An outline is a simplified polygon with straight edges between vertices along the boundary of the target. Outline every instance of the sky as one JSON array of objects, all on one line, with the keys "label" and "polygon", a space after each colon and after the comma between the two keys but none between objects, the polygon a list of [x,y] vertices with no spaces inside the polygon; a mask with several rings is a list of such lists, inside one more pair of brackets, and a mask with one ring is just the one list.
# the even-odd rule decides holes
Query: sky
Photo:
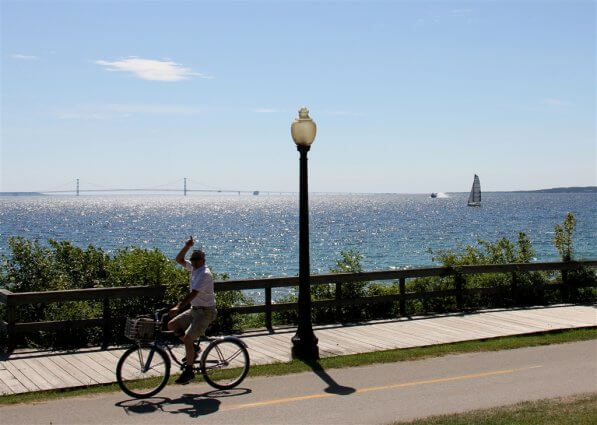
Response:
[{"label": "sky", "polygon": [[0,191],[31,191],[73,189],[77,177],[85,188],[182,188],[182,179],[187,176],[190,189],[298,191],[299,161],[289,128],[300,107],[306,106],[317,125],[317,136],[309,154],[309,190],[315,192],[403,193],[464,192],[470,190],[474,174],[479,174],[483,191],[521,190],[568,186],[597,185],[596,115],[596,6],[594,1],[239,1],[1,1],[1,100]]}]

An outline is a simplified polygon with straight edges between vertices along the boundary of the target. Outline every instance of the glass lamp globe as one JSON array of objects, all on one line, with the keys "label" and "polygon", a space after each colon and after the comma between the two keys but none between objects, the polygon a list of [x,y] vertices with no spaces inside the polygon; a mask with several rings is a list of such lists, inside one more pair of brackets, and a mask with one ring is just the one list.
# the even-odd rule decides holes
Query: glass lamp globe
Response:
[{"label": "glass lamp globe", "polygon": [[309,110],[305,107],[303,107],[298,111],[299,117],[294,120],[291,126],[291,134],[294,141],[297,146],[309,147],[314,141],[316,134],[316,124],[309,116]]}]

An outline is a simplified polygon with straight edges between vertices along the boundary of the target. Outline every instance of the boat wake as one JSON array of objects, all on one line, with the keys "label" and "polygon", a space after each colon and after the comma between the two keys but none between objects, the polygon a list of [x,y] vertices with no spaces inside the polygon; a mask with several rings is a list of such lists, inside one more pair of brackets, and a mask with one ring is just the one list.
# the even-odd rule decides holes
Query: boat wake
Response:
[{"label": "boat wake", "polygon": [[445,193],[443,193],[439,192],[438,194],[437,192],[437,198],[449,198],[450,196]]}]

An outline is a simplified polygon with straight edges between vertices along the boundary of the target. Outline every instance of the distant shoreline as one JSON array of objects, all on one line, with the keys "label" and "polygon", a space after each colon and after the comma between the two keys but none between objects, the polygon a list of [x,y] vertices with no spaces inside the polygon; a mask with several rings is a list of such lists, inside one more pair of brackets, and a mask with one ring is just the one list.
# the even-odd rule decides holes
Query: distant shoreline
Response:
[{"label": "distant shoreline", "polygon": [[[501,191],[483,191],[483,193],[597,193],[597,186],[586,186],[584,187],[561,187],[545,189],[529,190]],[[52,196],[42,192],[0,192],[0,197],[40,196]],[[358,194],[354,192],[311,192],[314,194],[326,194],[349,195]],[[397,194],[412,195],[425,194],[423,193],[401,193],[379,192],[371,192],[369,193],[357,193],[360,194]],[[74,193],[63,193],[56,196],[74,196]],[[448,194],[453,193],[469,193],[462,190],[462,192],[440,192]],[[99,195],[113,195],[116,193],[110,193],[108,190],[106,193],[98,194]],[[125,195],[141,195],[138,193],[129,193]],[[283,192],[286,194],[297,194],[295,193]],[[157,190],[155,194],[160,194]],[[265,191],[263,195],[267,195]],[[89,194],[84,195],[89,197]]]},{"label": "distant shoreline", "polygon": [[39,192],[0,192],[0,196],[48,196],[44,194]]},{"label": "distant shoreline", "polygon": [[584,187],[562,187],[546,189],[532,190],[508,191],[505,193],[597,193],[597,186],[588,186]]}]

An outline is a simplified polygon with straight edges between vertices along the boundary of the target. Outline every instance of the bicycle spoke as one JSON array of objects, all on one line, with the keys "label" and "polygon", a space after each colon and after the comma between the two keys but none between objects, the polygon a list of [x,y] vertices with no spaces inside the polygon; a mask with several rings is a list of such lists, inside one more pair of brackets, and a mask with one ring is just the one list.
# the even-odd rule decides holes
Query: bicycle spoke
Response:
[{"label": "bicycle spoke", "polygon": [[224,339],[213,342],[207,347],[202,360],[202,373],[206,381],[211,385],[217,388],[231,388],[239,384],[245,377],[249,367],[249,359],[247,351],[238,341]]},{"label": "bicycle spoke", "polygon": [[[168,360],[167,355],[163,350],[153,346],[145,345],[146,346],[133,347],[126,351],[119,361],[116,372],[118,384],[124,392],[134,397],[140,398],[147,397],[158,392],[167,382],[170,371],[170,364]],[[139,384],[134,383],[140,380],[144,380],[143,388],[139,388]],[[146,380],[151,377],[154,380]]]}]

